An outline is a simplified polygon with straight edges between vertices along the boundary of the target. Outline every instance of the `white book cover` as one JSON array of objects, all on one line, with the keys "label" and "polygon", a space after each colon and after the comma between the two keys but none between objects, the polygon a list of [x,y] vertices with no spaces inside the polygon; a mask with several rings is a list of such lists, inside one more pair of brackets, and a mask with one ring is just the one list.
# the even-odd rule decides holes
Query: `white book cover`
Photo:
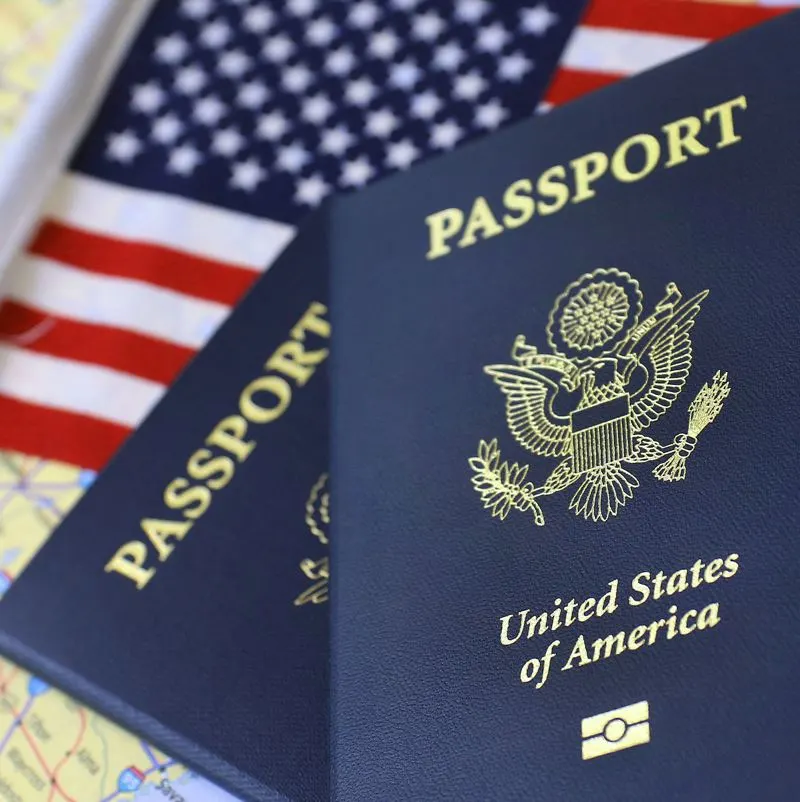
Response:
[{"label": "white book cover", "polygon": [[0,5],[0,276],[25,242],[37,222],[44,200],[93,116],[121,59],[153,4],[153,0],[1,0]]}]

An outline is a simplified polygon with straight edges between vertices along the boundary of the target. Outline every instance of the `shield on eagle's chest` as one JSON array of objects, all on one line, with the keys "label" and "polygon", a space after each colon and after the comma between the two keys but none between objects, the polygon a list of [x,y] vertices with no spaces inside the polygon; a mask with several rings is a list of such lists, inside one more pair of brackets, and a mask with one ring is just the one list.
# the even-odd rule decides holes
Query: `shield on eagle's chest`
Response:
[{"label": "shield on eagle's chest", "polygon": [[630,399],[628,394],[624,394],[610,400],[601,402],[572,412],[570,416],[573,469],[580,473],[628,458],[633,453],[630,413]]}]

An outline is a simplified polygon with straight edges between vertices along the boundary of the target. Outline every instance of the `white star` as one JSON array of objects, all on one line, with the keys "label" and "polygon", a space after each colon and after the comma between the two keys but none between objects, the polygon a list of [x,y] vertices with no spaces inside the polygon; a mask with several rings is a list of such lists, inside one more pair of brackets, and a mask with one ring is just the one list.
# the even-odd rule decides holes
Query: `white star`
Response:
[{"label": "white star", "polygon": [[190,18],[199,19],[206,16],[210,13],[212,5],[212,0],[182,0],[181,7],[181,12]]},{"label": "white star", "polygon": [[458,0],[455,13],[456,18],[464,22],[476,24],[489,10],[489,4],[483,0]]},{"label": "white star", "polygon": [[340,182],[344,186],[362,186],[373,176],[374,171],[368,160],[364,156],[357,159],[346,162],[342,168]]},{"label": "white star", "polygon": [[287,36],[280,34],[269,39],[265,44],[262,51],[265,56],[271,61],[279,64],[288,60],[295,51],[295,46]]},{"label": "white star", "polygon": [[428,90],[413,97],[411,104],[411,114],[422,119],[432,119],[440,109],[442,105],[441,101],[433,91]]},{"label": "white star", "polygon": [[326,58],[325,67],[327,71],[337,76],[341,77],[349,73],[353,68],[356,62],[355,56],[349,48],[342,46],[330,53]]},{"label": "white star", "polygon": [[335,108],[333,104],[327,96],[321,93],[315,95],[307,98],[302,102],[301,116],[306,120],[316,125],[322,124],[333,112]]},{"label": "white star", "polygon": [[164,63],[173,65],[178,63],[182,60],[189,50],[189,46],[185,39],[179,34],[175,33],[169,36],[159,39],[155,47],[154,53],[156,59]]},{"label": "white star", "polygon": [[207,96],[197,101],[194,106],[193,111],[193,117],[199,122],[209,126],[213,126],[217,124],[224,115],[227,110],[227,106],[216,96]]},{"label": "white star", "polygon": [[184,126],[176,115],[171,112],[158,118],[152,125],[152,135],[155,140],[162,144],[173,144],[184,130]]},{"label": "white star", "polygon": [[252,60],[243,50],[237,49],[225,53],[218,59],[218,68],[220,73],[226,77],[233,79],[241,78],[251,65]]},{"label": "white star", "polygon": [[351,7],[348,17],[348,22],[354,27],[362,29],[367,29],[373,27],[380,15],[379,8],[374,3],[367,0],[362,0]]},{"label": "white star", "polygon": [[412,23],[412,32],[416,37],[425,41],[431,42],[437,38],[444,28],[445,24],[441,18],[433,12],[427,12],[427,13],[415,16]]},{"label": "white star", "polygon": [[275,142],[279,141],[285,134],[289,130],[290,126],[284,114],[279,110],[275,110],[266,115],[262,115],[258,122],[256,132],[259,137]]},{"label": "white star", "polygon": [[298,17],[311,16],[315,11],[317,4],[317,0],[288,0],[287,5],[289,12]]},{"label": "white star", "polygon": [[451,149],[463,135],[463,131],[454,120],[448,120],[432,127],[430,141],[432,146],[443,149]]},{"label": "white star", "polygon": [[294,197],[296,202],[305,204],[311,206],[317,206],[330,191],[331,187],[326,183],[320,174],[317,173],[307,178],[300,179],[297,184],[297,189]]},{"label": "white star", "polygon": [[420,156],[419,151],[410,139],[405,139],[399,142],[390,144],[387,149],[387,155],[385,161],[390,168],[406,169]]},{"label": "white star", "polygon": [[339,157],[344,154],[354,141],[354,137],[344,125],[338,125],[337,127],[324,131],[321,137],[320,150],[324,153]]},{"label": "white star", "polygon": [[419,4],[420,0],[391,0],[391,4],[397,9],[401,11],[408,11],[412,10]]},{"label": "white star", "polygon": [[276,163],[280,169],[290,172],[297,173],[307,164],[310,159],[309,153],[306,150],[300,143],[293,143],[279,149],[277,154]]},{"label": "white star", "polygon": [[245,144],[245,139],[235,127],[230,126],[214,133],[211,146],[212,151],[222,156],[231,157],[237,154]]},{"label": "white star", "polygon": [[457,42],[449,42],[436,49],[434,55],[433,62],[435,66],[441,69],[450,71],[456,70],[463,61],[465,57],[463,49],[459,46]]},{"label": "white star", "polygon": [[557,14],[551,12],[545,3],[538,3],[534,8],[524,9],[520,10],[521,26],[523,31],[540,36],[546,33],[549,27],[557,23],[559,18]]},{"label": "white star", "polygon": [[168,171],[183,176],[187,176],[193,173],[196,168],[202,161],[202,155],[196,148],[186,143],[171,151],[168,161],[167,167]]},{"label": "white star", "polygon": [[476,37],[476,44],[478,49],[492,53],[499,53],[508,41],[510,37],[504,26],[498,23],[482,28],[478,33]]},{"label": "white star", "polygon": [[397,37],[392,31],[387,29],[376,33],[371,36],[368,47],[369,52],[374,56],[381,59],[388,60],[392,58],[399,47],[399,42]]},{"label": "white star", "polygon": [[198,93],[205,85],[207,81],[204,71],[198,65],[191,65],[177,70],[175,81],[175,86],[178,91],[184,94],[190,95]]},{"label": "white star", "polygon": [[367,77],[363,77],[348,83],[345,92],[345,97],[348,102],[358,106],[367,106],[374,97],[376,93],[376,89],[373,83]]},{"label": "white star", "polygon": [[475,101],[486,87],[486,82],[479,72],[473,70],[469,73],[457,77],[454,82],[454,95],[462,100]]},{"label": "white star", "polygon": [[203,27],[199,38],[201,42],[208,47],[214,49],[222,47],[230,40],[231,34],[231,30],[227,23],[223,20],[216,20]]},{"label": "white star", "polygon": [[132,89],[131,107],[136,111],[138,111],[148,114],[152,114],[160,108],[166,99],[166,94],[154,80],[147,83],[138,85]]},{"label": "white star", "polygon": [[232,170],[232,175],[230,181],[232,187],[246,191],[251,192],[265,179],[267,174],[256,159],[250,158],[245,161],[234,164]]},{"label": "white star", "polygon": [[314,45],[320,47],[324,47],[330,44],[336,36],[338,32],[337,26],[328,18],[324,17],[313,21],[306,27],[306,38]]},{"label": "white star", "polygon": [[389,82],[393,85],[404,90],[411,90],[419,80],[422,73],[419,67],[412,60],[408,59],[406,61],[394,63],[389,69]]},{"label": "white star", "polygon": [[497,128],[500,124],[508,115],[508,113],[504,106],[497,100],[493,99],[477,108],[474,116],[476,125],[482,128],[491,129]]},{"label": "white star", "polygon": [[502,58],[499,63],[498,74],[502,79],[510,81],[518,81],[535,65],[520,52],[516,52],[508,56]]},{"label": "white star", "polygon": [[261,4],[247,9],[243,16],[242,23],[243,27],[248,31],[255,34],[259,34],[263,33],[271,27],[274,22],[275,16],[271,9],[263,4]]},{"label": "white star", "polygon": [[310,70],[303,64],[298,64],[284,69],[282,80],[283,87],[291,92],[299,94],[303,93],[308,88],[312,81],[313,76]]},{"label": "white star", "polygon": [[260,108],[269,97],[269,91],[264,83],[256,79],[254,79],[241,86],[237,96],[238,103],[246,108],[255,109]]},{"label": "white star", "polygon": [[106,154],[109,159],[126,164],[130,163],[143,149],[142,145],[134,133],[129,129],[122,132],[111,134],[108,138]]},{"label": "white star", "polygon": [[368,114],[365,129],[369,134],[375,137],[384,138],[389,137],[399,124],[399,120],[390,109],[385,108],[372,112]]}]

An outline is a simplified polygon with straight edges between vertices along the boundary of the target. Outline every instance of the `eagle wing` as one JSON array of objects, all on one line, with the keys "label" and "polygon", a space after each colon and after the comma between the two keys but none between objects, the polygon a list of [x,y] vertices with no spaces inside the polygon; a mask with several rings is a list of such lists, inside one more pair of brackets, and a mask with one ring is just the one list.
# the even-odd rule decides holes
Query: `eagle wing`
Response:
[{"label": "eagle wing", "polygon": [[690,370],[692,359],[692,346],[690,333],[703,300],[708,293],[703,291],[676,308],[671,316],[664,321],[638,345],[633,348],[632,353],[638,356],[639,364],[647,371],[647,378],[642,386],[631,398],[631,417],[634,431],[640,431],[648,427],[669,409],[683,389]]},{"label": "eagle wing", "polygon": [[552,380],[532,369],[511,365],[500,364],[485,366],[484,371],[491,376],[506,396],[506,414],[509,427],[516,440],[525,448],[539,455],[557,457],[570,453],[571,446],[569,418],[552,412],[552,402],[558,390],[558,385]]}]

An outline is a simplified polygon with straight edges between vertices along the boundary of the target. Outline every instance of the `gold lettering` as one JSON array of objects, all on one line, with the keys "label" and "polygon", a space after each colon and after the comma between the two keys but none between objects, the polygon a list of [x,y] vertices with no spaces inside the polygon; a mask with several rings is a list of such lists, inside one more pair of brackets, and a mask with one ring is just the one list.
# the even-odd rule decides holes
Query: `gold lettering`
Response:
[{"label": "gold lettering", "polygon": [[706,583],[711,584],[717,581],[721,575],[721,570],[724,564],[723,559],[713,559],[706,567],[703,579]]},{"label": "gold lettering", "polygon": [[647,632],[647,626],[641,625],[636,627],[630,634],[628,638],[627,645],[627,650],[636,650],[644,645],[644,638]]},{"label": "gold lettering", "polygon": [[575,188],[575,192],[572,198],[573,203],[581,202],[595,196],[596,192],[590,186],[608,170],[608,156],[604,153],[597,151],[585,155],[571,161],[570,164],[573,170]]},{"label": "gold lettering", "polygon": [[282,373],[286,376],[295,380],[298,386],[304,386],[315,371],[315,367],[323,361],[328,355],[328,349],[320,349],[312,351],[306,351],[302,343],[294,340],[289,340],[280,345],[264,366],[269,370],[273,370]]},{"label": "gold lettering", "polygon": [[587,620],[593,615],[593,609],[596,603],[596,599],[590,597],[583,601],[579,608],[578,615],[578,619],[581,623]]},{"label": "gold lettering", "polygon": [[510,638],[508,630],[511,619],[516,617],[516,615],[508,615],[500,619],[501,621],[500,643],[505,646],[510,645],[518,641],[522,634],[526,618],[530,610],[524,610],[519,613],[520,623],[518,632],[514,638]]},{"label": "gold lettering", "polygon": [[737,562],[739,558],[739,554],[731,554],[726,558],[724,563],[725,569],[723,572],[723,577],[727,579],[733,577],[737,572],[739,567]]},{"label": "gold lettering", "polygon": [[538,633],[540,635],[544,634],[547,630],[547,613],[543,613],[537,616],[530,616],[528,620],[528,631],[527,638],[531,639],[537,634],[536,629],[537,625],[539,626]]},{"label": "gold lettering", "polygon": [[565,206],[569,199],[570,194],[569,189],[565,182],[566,178],[566,169],[561,165],[556,165],[544,171],[539,177],[537,184],[537,192],[540,198],[552,198],[554,202],[546,203],[539,199],[538,210],[540,215],[545,216],[557,212]]},{"label": "gold lettering", "polygon": [[614,649],[614,654],[618,655],[625,650],[625,632],[620,632],[613,636],[610,635],[604,638],[600,638],[593,642],[593,663],[601,659],[601,653],[603,651],[602,658],[609,658],[612,654],[612,649]]},{"label": "gold lettering", "polygon": [[618,608],[617,600],[618,580],[614,580],[609,583],[609,591],[598,599],[596,616],[598,617],[615,612]]},{"label": "gold lettering", "polygon": [[638,606],[644,603],[648,600],[650,593],[649,586],[646,581],[650,579],[650,572],[643,572],[635,576],[632,582],[632,589],[640,594],[639,599],[629,595],[628,604],[631,606]]},{"label": "gold lettering", "polygon": [[738,107],[743,110],[747,109],[747,101],[745,95],[741,95],[737,97],[716,106],[710,107],[704,110],[704,119],[707,124],[716,116],[719,120],[720,132],[720,139],[716,146],[718,150],[740,141],[742,137],[734,132],[733,109]]},{"label": "gold lettering", "polygon": [[458,243],[458,247],[467,247],[476,243],[478,232],[482,232],[482,239],[487,239],[503,232],[503,228],[496,220],[487,201],[483,196],[479,196],[474,201],[463,237]]},{"label": "gold lettering", "polygon": [[567,661],[561,670],[563,671],[571,669],[573,661],[577,659],[579,666],[583,666],[592,662],[589,656],[585,643],[584,636],[580,635],[575,643]]},{"label": "gold lettering", "polygon": [[155,573],[156,568],[144,568],[148,553],[146,545],[139,541],[131,541],[121,546],[105,566],[105,572],[114,571],[134,582],[138,590],[144,588]]},{"label": "gold lettering", "polygon": [[503,224],[508,228],[517,228],[528,222],[533,216],[535,212],[535,200],[531,197],[532,187],[532,182],[525,178],[512,183],[506,190],[503,197],[505,209],[519,213],[515,215],[507,214],[503,216]]},{"label": "gold lettering", "polygon": [[714,627],[720,622],[719,607],[718,603],[712,603],[703,608],[700,612],[698,618],[697,628],[701,630]]},{"label": "gold lettering", "polygon": [[160,561],[165,561],[174,549],[174,545],[167,543],[171,537],[181,541],[194,523],[187,521],[174,521],[159,519],[143,519],[140,524],[141,528],[156,550]]},{"label": "gold lettering", "polygon": [[329,322],[322,317],[328,310],[327,306],[319,302],[315,301],[310,304],[308,309],[297,324],[290,331],[291,337],[300,341],[305,341],[305,333],[310,332],[324,338],[329,338],[331,331]]},{"label": "gold lettering", "polygon": [[[285,379],[274,375],[260,377],[249,384],[242,392],[239,406],[241,414],[251,422],[260,424],[272,422],[279,418],[288,407],[292,397],[292,391]],[[261,391],[272,394],[277,400],[277,405],[270,407],[261,406],[253,400],[253,396]]]},{"label": "gold lettering", "polygon": [[[658,139],[650,134],[637,134],[624,141],[616,150],[612,156],[611,165],[612,174],[620,181],[628,183],[640,180],[653,171],[659,160],[661,149]],[[636,173],[629,169],[627,162],[627,157],[630,150],[634,145],[641,145],[644,150],[645,159],[643,167]]]},{"label": "gold lettering", "polygon": [[667,168],[686,162],[690,155],[699,156],[707,154],[711,151],[696,138],[702,127],[700,119],[694,116],[688,116],[665,125],[661,128],[667,135],[668,158],[665,164]]},{"label": "gold lettering", "polygon": [[234,455],[242,463],[252,451],[256,444],[255,440],[244,441],[248,426],[247,421],[240,415],[232,415],[219,422],[205,441],[206,445],[219,447]]},{"label": "gold lettering", "polygon": [[697,616],[697,611],[692,609],[686,612],[681,618],[679,624],[679,631],[681,635],[687,635],[695,630],[695,624],[690,625],[689,620]]},{"label": "gold lettering", "polygon": [[211,490],[207,487],[202,485],[191,485],[185,477],[179,477],[172,480],[164,491],[163,498],[167,507],[174,510],[183,510],[183,515],[187,518],[195,520],[203,515],[210,505],[212,498]]},{"label": "gold lettering", "polygon": [[426,255],[427,260],[432,260],[450,253],[452,249],[446,243],[451,239],[461,230],[464,220],[464,213],[459,208],[449,208],[430,215],[426,219],[429,231],[429,249]]},{"label": "gold lettering", "polygon": [[187,463],[187,471],[190,477],[199,480],[205,480],[208,487],[217,490],[226,486],[234,476],[235,464],[232,458],[223,456],[213,457],[213,452],[205,448],[200,448],[192,454]]},{"label": "gold lettering", "polygon": [[666,593],[669,595],[687,590],[689,586],[686,569],[681,569],[671,575],[667,583]]}]

